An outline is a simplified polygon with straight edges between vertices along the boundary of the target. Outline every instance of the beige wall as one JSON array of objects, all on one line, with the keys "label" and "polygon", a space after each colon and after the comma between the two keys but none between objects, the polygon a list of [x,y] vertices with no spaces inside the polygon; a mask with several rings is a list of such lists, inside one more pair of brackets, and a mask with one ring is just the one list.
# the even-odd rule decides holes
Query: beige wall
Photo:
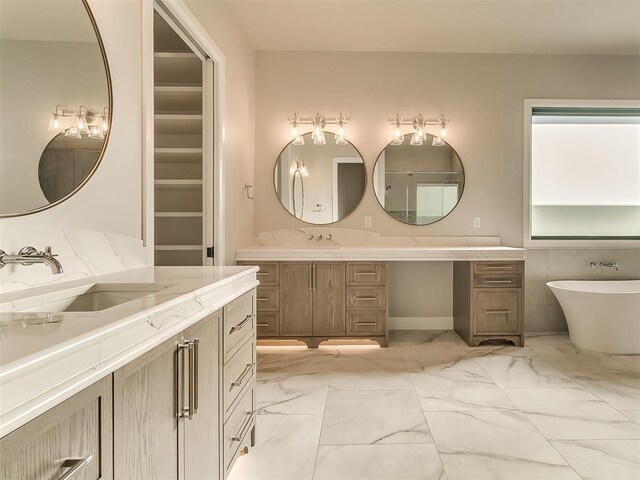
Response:
[{"label": "beige wall", "polygon": [[[364,200],[352,215],[336,224],[340,227],[363,228],[365,216],[373,216],[373,230],[386,235],[499,235],[505,245],[522,246],[523,99],[528,98],[640,99],[640,57],[523,55],[305,52],[263,52],[256,53],[256,232],[303,225],[281,208],[274,192],[271,177],[272,168],[279,151],[289,141],[287,117],[295,112],[304,117],[318,112],[333,116],[341,111],[352,118],[348,128],[349,138],[362,153],[370,175],[376,158],[390,138],[392,129],[386,120],[398,113],[409,116],[421,113],[431,116],[443,113],[452,121],[448,127],[448,139],[460,156],[466,171],[465,191],[458,207],[445,219],[429,226],[413,227],[398,223],[383,212],[369,186]],[[482,229],[472,229],[473,216],[481,217]]]},{"label": "beige wall", "polygon": [[[254,225],[254,203],[245,196],[244,183],[254,184],[255,131],[254,127],[255,111],[255,54],[231,11],[226,3],[200,0],[187,0],[186,4],[223,53],[225,57],[225,123],[223,151],[225,165],[226,213],[226,250],[225,255],[227,264],[233,264],[235,257],[235,250],[251,244],[253,239]],[[272,171],[268,175],[272,183]]]}]

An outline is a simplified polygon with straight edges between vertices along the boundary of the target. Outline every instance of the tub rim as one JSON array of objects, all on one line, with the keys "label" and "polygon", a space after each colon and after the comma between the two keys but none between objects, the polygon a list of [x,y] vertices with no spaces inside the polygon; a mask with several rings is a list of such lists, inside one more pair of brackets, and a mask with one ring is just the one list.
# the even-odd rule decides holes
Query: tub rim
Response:
[{"label": "tub rim", "polygon": [[[551,290],[555,289],[572,292],[602,295],[604,294],[609,295],[636,295],[640,294],[640,279],[614,280],[554,280],[545,283]],[[607,291],[588,290],[577,288],[569,288],[558,284],[570,283],[569,282],[581,285],[587,284],[602,283],[614,284],[631,283],[637,284],[637,288],[635,290],[627,291],[605,290]]]}]

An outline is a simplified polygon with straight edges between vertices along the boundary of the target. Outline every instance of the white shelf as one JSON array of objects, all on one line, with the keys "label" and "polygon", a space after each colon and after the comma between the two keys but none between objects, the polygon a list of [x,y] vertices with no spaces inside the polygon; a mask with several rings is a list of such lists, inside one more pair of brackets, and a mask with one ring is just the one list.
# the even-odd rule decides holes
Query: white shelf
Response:
[{"label": "white shelf", "polygon": [[174,93],[178,94],[180,93],[184,94],[195,93],[202,93],[203,89],[202,86],[196,85],[156,85],[154,88],[155,93]]},{"label": "white shelf", "polygon": [[178,147],[165,147],[163,148],[155,148],[153,152],[157,155],[182,155],[184,154],[189,155],[193,155],[197,154],[201,155],[203,152],[203,148]]},{"label": "white shelf", "polygon": [[153,248],[158,251],[192,251],[196,250],[200,251],[203,249],[202,245],[157,245]]},{"label": "white shelf", "polygon": [[191,187],[202,186],[204,180],[200,179],[157,179],[153,181],[156,186],[177,187]]},{"label": "white shelf", "polygon": [[159,59],[193,59],[193,60],[201,63],[199,57],[195,53],[191,52],[154,52],[154,58]]},{"label": "white shelf", "polygon": [[200,212],[155,212],[155,217],[167,218],[171,218],[182,217],[180,218],[189,217],[202,217],[204,213]]}]

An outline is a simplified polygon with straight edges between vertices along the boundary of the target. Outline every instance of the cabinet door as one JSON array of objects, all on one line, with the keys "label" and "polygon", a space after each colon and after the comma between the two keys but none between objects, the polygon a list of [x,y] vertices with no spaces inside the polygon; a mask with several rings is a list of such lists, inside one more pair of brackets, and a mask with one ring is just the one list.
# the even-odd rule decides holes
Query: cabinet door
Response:
[{"label": "cabinet door", "polygon": [[313,325],[313,335],[317,336],[332,335],[345,335],[345,296],[344,292],[345,274],[345,266],[344,262],[328,263],[322,263],[315,263],[313,266],[313,302],[314,306]]},{"label": "cabinet door", "polygon": [[520,308],[522,302],[520,289],[474,289],[474,334],[517,334],[521,333]]},{"label": "cabinet door", "polygon": [[311,264],[306,262],[302,263],[298,262],[283,262],[281,265],[280,280],[281,286],[281,310],[282,314],[280,320],[280,335],[285,336],[310,336],[312,333],[312,306]]},{"label": "cabinet door", "polygon": [[177,348],[182,336],[178,335],[114,372],[114,476],[118,479],[178,479],[178,432],[177,379]]},{"label": "cabinet door", "polygon": [[219,364],[218,331],[222,324],[222,311],[220,310],[202,320],[185,330],[184,335],[184,345],[197,340],[197,349],[184,351],[187,365],[191,365],[187,355],[193,355],[192,376],[187,377],[187,382],[192,382],[194,397],[194,414],[192,418],[181,419],[180,426],[184,436],[184,479],[214,479],[219,473],[219,433],[220,423],[218,415],[219,389]]},{"label": "cabinet door", "polygon": [[113,478],[112,465],[112,379],[109,375],[11,433],[0,439],[0,478],[8,480],[29,479],[54,479],[71,472],[71,468],[78,468],[74,477],[80,480],[104,480]]}]

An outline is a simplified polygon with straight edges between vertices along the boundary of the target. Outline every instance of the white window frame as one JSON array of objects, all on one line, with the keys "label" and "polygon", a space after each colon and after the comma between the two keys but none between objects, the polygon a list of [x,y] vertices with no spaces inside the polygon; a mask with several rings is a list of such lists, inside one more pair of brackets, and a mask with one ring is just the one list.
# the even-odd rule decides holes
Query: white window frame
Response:
[{"label": "white window frame", "polygon": [[591,107],[612,108],[640,108],[640,100],[592,100],[570,99],[524,99],[524,131],[523,138],[524,152],[523,157],[524,161],[523,170],[523,244],[525,248],[640,248],[640,240],[588,239],[581,240],[577,239],[531,239],[531,170],[532,160],[531,156],[532,150],[531,146],[532,138],[532,110],[537,107],[582,107],[587,108]]}]

